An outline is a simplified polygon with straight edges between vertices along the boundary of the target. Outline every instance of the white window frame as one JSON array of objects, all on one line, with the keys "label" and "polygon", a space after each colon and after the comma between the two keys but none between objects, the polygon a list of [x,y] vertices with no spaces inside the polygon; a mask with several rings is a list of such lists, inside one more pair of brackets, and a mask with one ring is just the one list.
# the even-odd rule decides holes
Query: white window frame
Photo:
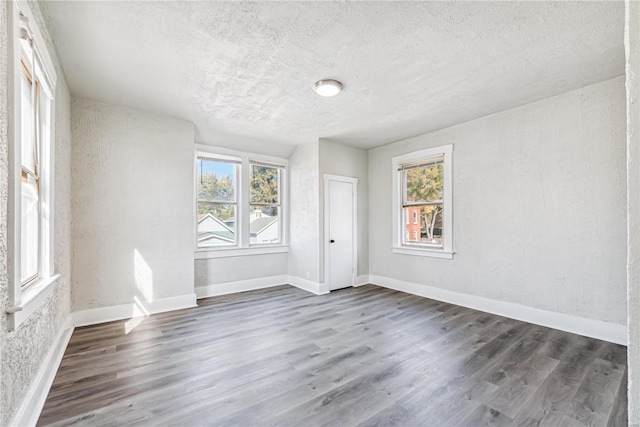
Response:
[{"label": "white window frame", "polygon": [[[448,145],[420,150],[391,158],[392,164],[393,235],[392,252],[398,254],[430,257],[446,259],[452,259],[454,254],[453,245],[453,218],[452,181],[453,145]],[[444,176],[443,203],[443,248],[421,247],[417,245],[403,245],[402,240],[404,228],[402,209],[403,182],[399,170],[403,164],[416,162],[439,156],[444,156],[443,169]]]},{"label": "white window frame", "polygon": [[[31,314],[44,304],[53,291],[53,285],[59,274],[54,273],[54,184],[55,172],[54,167],[55,151],[55,87],[57,80],[57,75],[43,38],[35,19],[27,3],[23,1],[12,1],[7,3],[8,13],[8,103],[10,115],[8,126],[9,147],[8,152],[8,168],[9,176],[7,229],[9,296],[9,306],[6,311],[8,318],[8,327],[10,331],[17,329]],[[33,51],[31,59],[32,77],[40,81],[41,88],[51,99],[49,123],[50,133],[45,139],[48,143],[40,145],[39,170],[40,229],[38,277],[24,287],[21,278],[21,204],[22,174],[21,149],[22,145],[21,124],[21,90],[22,60],[21,37],[30,41]]]},{"label": "white window frame", "polygon": [[[230,158],[239,160],[236,201],[237,205],[236,222],[236,244],[217,247],[209,247],[199,248],[197,244],[197,214],[194,226],[194,253],[195,259],[221,258],[276,253],[284,253],[289,251],[288,240],[288,160],[286,159],[258,154],[248,153],[201,144],[195,144],[194,162],[201,154],[215,158]],[[278,244],[250,243],[250,165],[251,161],[283,167],[280,171],[280,214],[279,223],[281,240]],[[194,168],[194,208],[197,213],[197,168]]]},{"label": "white window frame", "polygon": [[198,199],[197,182],[197,164],[196,167],[196,183],[195,187],[196,209],[196,250],[206,250],[218,248],[233,248],[238,246],[239,240],[239,236],[238,229],[239,223],[241,191],[242,173],[242,159],[238,157],[210,153],[200,150],[196,152],[196,163],[200,157],[207,158],[214,161],[227,162],[235,164],[234,189],[234,195],[235,201],[226,203],[219,201],[211,204],[230,205],[235,205],[235,221],[234,242],[235,243],[209,247],[198,247],[197,242],[197,231],[198,221],[197,217],[198,207],[198,203],[203,203]]},{"label": "white window frame", "polygon": [[[278,226],[278,234],[281,238],[279,242],[273,243],[253,243],[249,242],[250,246],[255,247],[280,246],[282,245],[283,231],[283,221],[280,220],[283,215],[282,197],[283,189],[283,182],[286,172],[286,168],[282,163],[282,161],[270,162],[258,159],[253,156],[249,156],[249,177],[247,182],[249,186],[251,182],[251,173],[252,165],[274,167],[278,167],[278,203],[270,203],[266,204],[262,203],[253,203],[250,199],[250,189],[249,192],[249,216],[251,213],[251,206],[277,206],[279,211]],[[250,233],[249,235],[249,241],[251,238]]]}]

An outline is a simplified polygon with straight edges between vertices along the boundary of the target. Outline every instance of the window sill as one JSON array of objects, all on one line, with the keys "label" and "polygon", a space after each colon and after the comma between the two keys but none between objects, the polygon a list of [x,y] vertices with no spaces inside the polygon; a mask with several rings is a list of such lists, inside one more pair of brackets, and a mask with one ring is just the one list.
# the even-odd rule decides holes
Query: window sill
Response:
[{"label": "window sill", "polygon": [[254,246],[246,248],[237,248],[201,249],[195,251],[195,259],[203,259],[222,258],[244,256],[261,255],[279,253],[289,253],[289,246],[278,245],[276,246]]},{"label": "window sill", "polygon": [[392,252],[398,254],[402,254],[407,255],[428,257],[444,259],[453,259],[453,255],[455,252],[451,251],[447,251],[439,249],[416,248],[402,247],[392,247]]},{"label": "window sill", "polygon": [[32,314],[40,307],[42,306],[47,299],[52,293],[54,287],[53,284],[61,275],[57,274],[52,276],[40,279],[21,292],[20,305],[8,308],[7,311],[10,330],[15,330]]}]

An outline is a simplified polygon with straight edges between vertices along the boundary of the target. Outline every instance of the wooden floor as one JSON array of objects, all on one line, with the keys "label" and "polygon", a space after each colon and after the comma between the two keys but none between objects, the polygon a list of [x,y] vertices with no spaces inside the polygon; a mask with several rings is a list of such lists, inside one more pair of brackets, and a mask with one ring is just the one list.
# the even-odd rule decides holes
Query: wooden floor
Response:
[{"label": "wooden floor", "polygon": [[289,286],[201,300],[196,308],[150,316],[137,325],[135,321],[111,323],[75,329],[38,425],[186,425],[244,426],[261,425],[316,426],[392,425],[467,426],[496,425],[543,426],[626,426],[626,347],[620,346],[369,285],[316,296]]}]

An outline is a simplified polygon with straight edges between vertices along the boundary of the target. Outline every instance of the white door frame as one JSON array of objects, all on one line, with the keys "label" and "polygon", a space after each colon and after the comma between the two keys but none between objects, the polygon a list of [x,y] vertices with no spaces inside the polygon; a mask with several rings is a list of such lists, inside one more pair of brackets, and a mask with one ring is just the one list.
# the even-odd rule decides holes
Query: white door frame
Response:
[{"label": "white door frame", "polygon": [[323,174],[324,184],[324,205],[323,209],[324,219],[324,282],[326,291],[331,291],[330,274],[330,261],[329,257],[330,245],[329,215],[330,211],[330,191],[329,187],[330,181],[338,181],[353,184],[352,202],[353,204],[353,229],[353,234],[352,238],[353,246],[353,261],[352,286],[355,286],[358,270],[357,261],[358,255],[357,248],[358,244],[357,239],[358,234],[357,221],[358,214],[357,209],[358,185],[358,178],[349,177],[329,174]]}]

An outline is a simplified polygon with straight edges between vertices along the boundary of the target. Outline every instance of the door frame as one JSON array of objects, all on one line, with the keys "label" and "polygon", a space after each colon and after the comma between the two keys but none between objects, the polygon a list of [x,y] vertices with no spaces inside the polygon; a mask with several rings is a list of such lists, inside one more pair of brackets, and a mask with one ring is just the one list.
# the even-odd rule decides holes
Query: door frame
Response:
[{"label": "door frame", "polygon": [[330,260],[329,256],[330,252],[330,226],[329,222],[330,210],[330,181],[335,181],[353,184],[352,202],[353,210],[352,224],[353,260],[352,286],[355,286],[357,280],[358,264],[357,266],[358,252],[357,248],[358,244],[357,240],[358,234],[357,220],[358,214],[357,204],[358,192],[358,178],[329,174],[323,174],[324,184],[324,204],[323,208],[324,222],[324,230],[323,234],[324,240],[324,282],[326,291],[331,292],[330,267]]}]

